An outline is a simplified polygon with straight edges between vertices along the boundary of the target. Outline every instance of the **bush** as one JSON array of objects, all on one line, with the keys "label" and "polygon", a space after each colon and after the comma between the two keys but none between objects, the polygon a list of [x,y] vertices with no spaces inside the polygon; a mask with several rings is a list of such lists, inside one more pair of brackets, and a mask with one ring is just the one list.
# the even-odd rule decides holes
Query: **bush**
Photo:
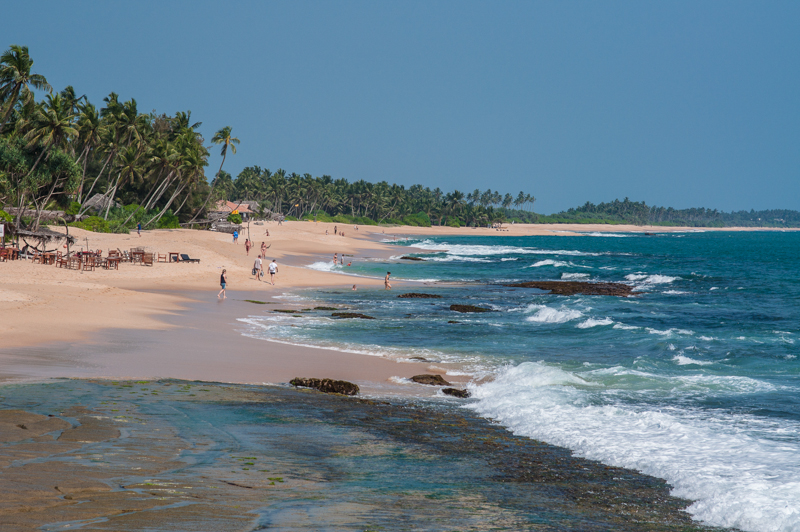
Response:
[{"label": "bush", "polygon": [[287,216],[283,219],[286,221],[298,221],[298,218],[290,215],[291,216]]},{"label": "bush", "polygon": [[420,213],[405,216],[402,220],[403,224],[411,226],[430,227],[431,225],[431,221],[427,214],[423,212],[418,212]]},{"label": "bush", "polygon": [[78,222],[73,222],[68,225],[86,230],[88,231],[106,233],[111,232],[108,222],[99,216],[92,216]]},{"label": "bush", "polygon": [[445,225],[449,227],[455,227],[457,228],[462,226],[463,224],[458,218],[454,217],[448,217],[447,221]]},{"label": "bush", "polygon": [[242,218],[240,214],[231,214],[227,216],[227,221],[234,224],[241,225],[242,223]]},{"label": "bush", "polygon": [[176,229],[180,228],[180,225],[178,216],[173,214],[168,210],[159,220],[157,224],[157,228],[164,229]]},{"label": "bush", "polygon": [[81,204],[76,201],[72,201],[65,211],[65,214],[70,215],[75,215],[79,213],[81,208]]},{"label": "bush", "polygon": [[0,210],[0,223],[4,222],[7,223],[11,223],[13,220],[12,216],[7,213],[3,210]]}]

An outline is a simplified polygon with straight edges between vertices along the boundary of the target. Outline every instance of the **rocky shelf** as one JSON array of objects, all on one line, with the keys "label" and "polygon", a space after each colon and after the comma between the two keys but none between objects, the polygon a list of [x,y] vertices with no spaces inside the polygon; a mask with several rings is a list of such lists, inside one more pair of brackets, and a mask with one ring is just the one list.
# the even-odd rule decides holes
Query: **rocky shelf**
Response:
[{"label": "rocky shelf", "polygon": [[425,299],[426,298],[442,298],[442,296],[437,294],[415,293],[404,293],[406,294],[401,294],[396,297],[401,298],[421,298]]},{"label": "rocky shelf", "polygon": [[473,313],[492,312],[492,309],[470,305],[453,304],[448,308],[453,311],[464,313]]},{"label": "rocky shelf", "polygon": [[613,296],[626,297],[639,294],[639,292],[634,292],[632,287],[623,283],[602,282],[596,283],[592,282],[570,281],[529,281],[527,282],[505,284],[502,286],[521,288],[535,288],[543,290],[548,290],[552,294],[569,296],[578,294],[585,295],[608,295]]}]

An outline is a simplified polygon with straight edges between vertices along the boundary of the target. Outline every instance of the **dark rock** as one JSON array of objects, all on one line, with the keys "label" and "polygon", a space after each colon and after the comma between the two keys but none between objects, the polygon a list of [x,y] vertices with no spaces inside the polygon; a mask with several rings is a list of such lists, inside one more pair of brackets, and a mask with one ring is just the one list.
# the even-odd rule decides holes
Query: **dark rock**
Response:
[{"label": "dark rock", "polygon": [[335,312],[330,315],[335,318],[340,318],[344,319],[348,318],[369,319],[375,319],[374,317],[366,315],[361,313],[343,312]]},{"label": "dark rock", "polygon": [[255,304],[259,304],[263,305],[268,304],[275,304],[270,302],[265,302],[257,300],[250,300],[248,299],[243,301],[248,302]]},{"label": "dark rock", "polygon": [[282,309],[273,309],[273,312],[283,313],[290,314],[296,314],[300,312],[301,311],[296,310]]},{"label": "dark rock", "polygon": [[447,324],[460,324],[461,322],[453,320],[448,320]]},{"label": "dark rock", "polygon": [[438,386],[445,386],[451,384],[443,379],[441,375],[431,374],[424,374],[422,375],[418,375],[411,377],[411,381],[421,384],[431,385]]},{"label": "dark rock", "polygon": [[305,387],[312,388],[325,393],[331,393],[352,396],[359,394],[359,386],[347,381],[340,380],[309,378],[295,378],[290,381],[290,384],[296,387]]},{"label": "dark rock", "polygon": [[442,296],[437,294],[415,293],[404,293],[406,294],[401,294],[396,297],[401,298],[421,298],[425,299],[436,298],[442,298]]},{"label": "dark rock", "polygon": [[632,287],[627,284],[606,282],[599,283],[575,281],[530,281],[518,283],[506,284],[502,285],[508,287],[531,288],[535,288],[543,290],[548,290],[551,294],[562,295],[574,295],[578,294],[587,295],[605,295],[625,297],[632,295],[636,295],[640,292],[634,292]]},{"label": "dark rock", "polygon": [[402,260],[421,261],[425,261],[425,259],[417,257],[406,256],[402,256],[401,259]]},{"label": "dark rock", "polygon": [[314,310],[325,311],[335,311],[340,309],[333,307],[320,306],[318,307],[314,307],[313,311]]},{"label": "dark rock", "polygon": [[471,313],[490,312],[493,310],[487,308],[479,307],[471,305],[465,305],[453,304],[448,308],[453,311],[464,313]]},{"label": "dark rock", "polygon": [[457,389],[453,388],[443,388],[442,391],[444,394],[449,395],[460,398],[470,398],[470,393],[466,390]]},{"label": "dark rock", "polygon": [[428,361],[426,358],[418,356],[413,356],[409,358],[412,360],[422,361],[426,362]]}]

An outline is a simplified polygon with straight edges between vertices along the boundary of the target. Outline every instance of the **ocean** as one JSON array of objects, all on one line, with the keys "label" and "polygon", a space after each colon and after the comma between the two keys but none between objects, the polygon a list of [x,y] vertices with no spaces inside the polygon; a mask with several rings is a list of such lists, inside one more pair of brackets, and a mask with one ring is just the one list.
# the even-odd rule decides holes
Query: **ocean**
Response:
[{"label": "ocean", "polygon": [[[358,284],[358,276],[381,277],[390,270],[394,279],[419,280],[419,286],[390,290],[307,290],[287,295],[288,302],[322,301],[373,316],[376,320],[336,320],[321,312],[299,318],[267,312],[240,319],[243,334],[276,341],[324,347],[401,359],[419,358],[458,365],[457,372],[474,378],[464,407],[497,422],[515,434],[565,447],[577,456],[636,470],[668,481],[672,495],[694,501],[686,511],[703,524],[753,531],[800,531],[800,342],[800,232],[703,232],[674,233],[586,233],[579,236],[477,237],[410,238],[394,242],[398,254],[390,259],[358,260],[349,266],[317,261],[307,267],[339,272]],[[577,280],[627,283],[641,294],[631,297],[553,295],[534,289],[504,287],[503,283],[529,280]],[[454,303],[484,306],[494,312],[464,315],[448,309]],[[441,295],[441,299],[399,299],[397,294],[412,291]],[[401,260],[401,256],[422,257],[424,261]],[[410,389],[421,385],[397,380]]]}]

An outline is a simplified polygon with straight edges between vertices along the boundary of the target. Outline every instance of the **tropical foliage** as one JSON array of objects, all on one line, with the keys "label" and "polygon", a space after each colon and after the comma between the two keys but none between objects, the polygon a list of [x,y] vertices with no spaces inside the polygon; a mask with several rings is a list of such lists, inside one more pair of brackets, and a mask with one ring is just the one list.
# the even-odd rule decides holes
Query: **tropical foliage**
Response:
[{"label": "tropical foliage", "polygon": [[[191,122],[191,112],[178,112],[174,116],[139,112],[135,98],[123,102],[115,92],[108,95],[99,109],[69,86],[55,93],[44,76],[32,71],[34,64],[27,47],[14,45],[0,57],[0,204],[17,207],[14,222],[16,229],[26,221],[23,214],[34,213],[28,220],[33,230],[39,226],[43,209],[59,209],[74,214],[96,214],[106,224],[88,223],[99,230],[125,229],[139,222],[146,227],[177,226],[179,212],[189,218],[210,195],[204,171],[209,153],[196,129],[200,124]],[[86,204],[86,200],[99,193],[99,203]],[[45,91],[44,98],[37,102],[34,90]],[[136,206],[132,209],[115,208],[116,203]]]}]

